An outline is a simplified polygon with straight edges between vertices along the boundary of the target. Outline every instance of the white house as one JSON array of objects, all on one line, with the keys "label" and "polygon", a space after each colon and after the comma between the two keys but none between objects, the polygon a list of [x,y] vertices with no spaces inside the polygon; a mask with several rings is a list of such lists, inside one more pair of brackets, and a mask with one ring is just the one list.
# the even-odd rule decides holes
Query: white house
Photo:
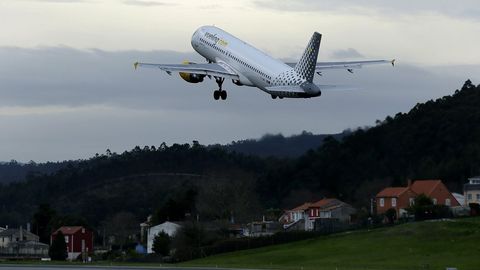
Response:
[{"label": "white house", "polygon": [[305,211],[310,207],[311,203],[308,203],[308,202],[301,205],[290,210],[286,210],[282,216],[280,217],[279,221],[285,223],[285,224],[289,224],[297,222],[303,219],[307,216],[306,215]]},{"label": "white house", "polygon": [[167,221],[161,224],[154,226],[153,226],[148,229],[147,240],[147,253],[154,253],[152,249],[153,245],[154,238],[162,231],[167,234],[172,238],[181,227],[181,225]]},{"label": "white house", "polygon": [[469,182],[464,185],[465,204],[468,205],[471,203],[475,203],[479,204],[480,202],[480,176],[474,176],[476,177],[468,178]]}]

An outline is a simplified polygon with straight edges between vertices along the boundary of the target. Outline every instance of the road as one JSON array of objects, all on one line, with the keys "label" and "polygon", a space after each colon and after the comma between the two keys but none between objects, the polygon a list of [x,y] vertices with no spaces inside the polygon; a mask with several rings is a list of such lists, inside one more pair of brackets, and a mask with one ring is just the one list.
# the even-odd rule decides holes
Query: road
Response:
[{"label": "road", "polygon": [[139,266],[107,266],[85,265],[38,265],[4,264],[0,264],[0,270],[57,270],[61,269],[76,270],[86,270],[90,269],[95,270],[150,270],[154,269],[163,270],[230,270],[232,269],[220,268],[201,268],[197,267],[193,268],[184,267],[158,266],[160,267],[146,266],[145,267]]}]

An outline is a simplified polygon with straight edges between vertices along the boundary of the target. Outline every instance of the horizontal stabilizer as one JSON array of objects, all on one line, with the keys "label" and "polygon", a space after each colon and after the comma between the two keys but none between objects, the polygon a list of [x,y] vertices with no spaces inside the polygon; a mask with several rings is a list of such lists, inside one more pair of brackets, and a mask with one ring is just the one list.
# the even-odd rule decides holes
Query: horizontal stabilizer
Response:
[{"label": "horizontal stabilizer", "polygon": [[281,91],[300,92],[304,92],[304,90],[298,85],[287,85],[283,86],[275,86],[267,87],[265,88],[269,91]]},{"label": "horizontal stabilizer", "polygon": [[356,86],[344,85],[316,85],[323,91],[349,91],[356,90],[360,90],[362,89]]}]

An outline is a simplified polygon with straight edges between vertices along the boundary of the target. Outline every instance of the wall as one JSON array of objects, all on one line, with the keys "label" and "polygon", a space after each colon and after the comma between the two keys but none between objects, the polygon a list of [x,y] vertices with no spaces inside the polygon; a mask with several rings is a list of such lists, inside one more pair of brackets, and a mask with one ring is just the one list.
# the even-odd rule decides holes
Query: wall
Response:
[{"label": "wall", "polygon": [[460,206],[460,205],[456,200],[455,198],[446,187],[443,183],[439,183],[441,184],[437,185],[433,192],[429,196],[433,199],[437,199],[437,204],[442,205],[447,205],[446,203],[446,199],[450,199],[450,205],[448,206]]}]

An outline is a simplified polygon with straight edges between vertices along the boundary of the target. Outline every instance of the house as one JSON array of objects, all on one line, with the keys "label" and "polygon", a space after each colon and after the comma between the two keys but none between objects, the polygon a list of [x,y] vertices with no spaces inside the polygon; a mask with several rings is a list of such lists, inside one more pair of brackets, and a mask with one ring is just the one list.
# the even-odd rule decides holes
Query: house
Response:
[{"label": "house", "polygon": [[69,260],[74,260],[81,256],[83,261],[87,261],[87,255],[93,253],[93,232],[85,227],[79,226],[64,226],[60,228],[51,234],[51,244],[60,231],[64,235],[67,246],[67,252]]},{"label": "house", "polygon": [[419,195],[424,194],[430,198],[431,198],[434,204],[444,205],[450,207],[461,206],[458,202],[441,180],[416,180],[411,185],[411,189]]},{"label": "house", "polygon": [[48,252],[49,246],[45,244],[39,242],[39,236],[36,235],[21,227],[18,229],[2,229],[0,232],[0,256],[7,257],[15,257],[42,258],[48,256]]},{"label": "house", "polygon": [[398,217],[399,217],[407,213],[405,209],[414,204],[415,197],[419,195],[414,192],[408,187],[388,187],[379,192],[376,196],[376,204],[377,214],[384,214],[387,210],[391,208],[395,209]]},{"label": "house", "polygon": [[297,222],[300,220],[304,220],[306,216],[306,210],[308,210],[311,204],[311,203],[308,202],[301,205],[290,210],[286,210],[282,216],[281,216],[279,221],[288,224]]},{"label": "house", "polygon": [[442,182],[441,180],[417,180],[413,182],[409,180],[407,187],[388,187],[379,192],[376,196],[376,200],[377,214],[382,214],[391,208],[395,209],[397,213],[397,218],[406,214],[406,209],[412,205],[418,195],[423,194],[431,198],[434,204],[443,205],[450,207],[461,206],[456,199],[448,189]]},{"label": "house", "polygon": [[351,216],[357,212],[351,205],[334,198],[325,198],[321,200],[311,204],[306,212],[308,217],[306,222],[306,226],[307,230],[314,230],[316,223],[321,222],[318,220],[335,220],[340,223],[347,224],[351,223]]},{"label": "house", "polygon": [[272,235],[280,231],[281,231],[281,224],[277,221],[271,221],[263,219],[262,221],[255,221],[247,224],[247,228],[243,231],[245,236],[254,237],[267,236]]},{"label": "house", "polygon": [[320,219],[324,220],[328,219],[347,224],[351,222],[351,217],[356,211],[352,206],[337,199],[331,198],[327,198],[314,202],[307,202],[297,207],[290,210],[286,210],[279,221],[283,223],[284,229],[289,231],[296,230],[302,230],[309,231],[314,230],[316,221]]},{"label": "house", "polygon": [[4,229],[4,230],[0,232],[0,247],[5,248],[3,247],[8,247],[9,245],[10,244],[23,241],[33,241],[38,242],[40,237],[20,227],[19,229]]},{"label": "house", "polygon": [[467,206],[471,203],[475,203],[480,204],[480,176],[475,176],[477,177],[468,178],[469,182],[464,185],[464,189],[465,203]]},{"label": "house", "polygon": [[167,234],[172,238],[181,227],[181,226],[182,225],[167,221],[163,223],[149,228],[147,234],[147,253],[154,253],[152,247],[153,249],[153,243],[156,236],[161,232],[163,232]]}]

